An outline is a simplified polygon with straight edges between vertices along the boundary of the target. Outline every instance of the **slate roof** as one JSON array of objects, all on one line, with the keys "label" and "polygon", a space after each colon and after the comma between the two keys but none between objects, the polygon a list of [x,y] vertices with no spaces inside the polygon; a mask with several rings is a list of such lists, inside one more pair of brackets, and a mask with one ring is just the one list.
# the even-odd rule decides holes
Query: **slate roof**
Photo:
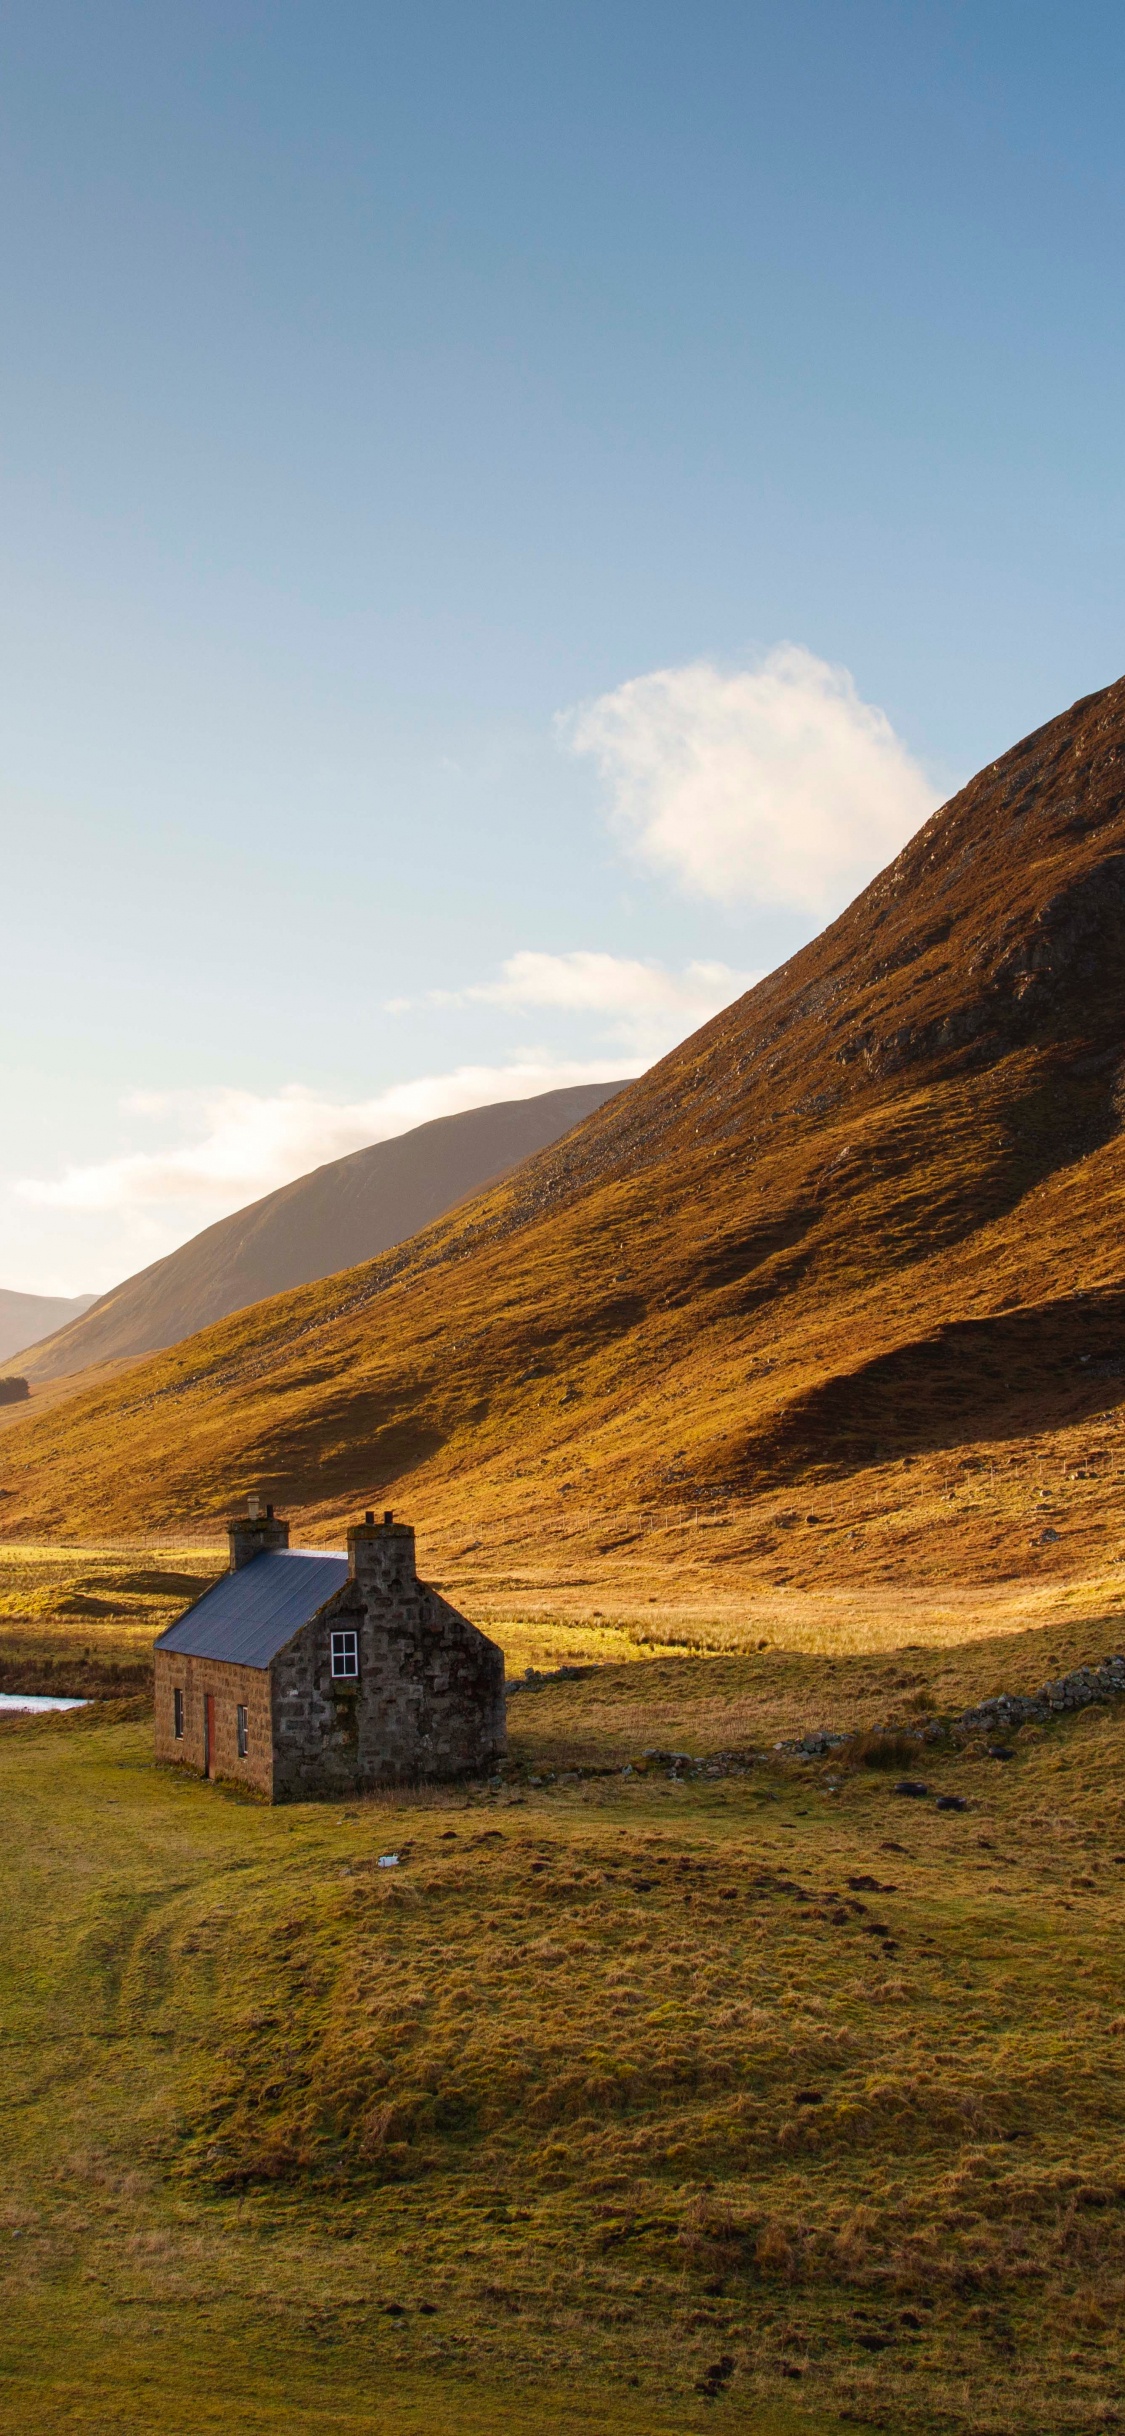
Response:
[{"label": "slate roof", "polygon": [[309,1622],[348,1578],[348,1556],[336,1553],[273,1550],[260,1552],[237,1571],[228,1573],[158,1637],[155,1647],[264,1670],[304,1623]]}]

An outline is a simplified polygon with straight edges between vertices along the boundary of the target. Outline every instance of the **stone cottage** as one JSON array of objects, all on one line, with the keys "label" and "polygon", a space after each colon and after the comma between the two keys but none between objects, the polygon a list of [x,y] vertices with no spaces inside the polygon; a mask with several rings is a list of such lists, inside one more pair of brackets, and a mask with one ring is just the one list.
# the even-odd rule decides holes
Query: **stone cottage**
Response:
[{"label": "stone cottage", "polygon": [[347,1795],[400,1783],[475,1773],[502,1755],[506,1744],[503,1652],[416,1575],[414,1530],[386,1513],[378,1524],[372,1512],[347,1534],[347,1555],[288,1549],[289,1525],[251,1497],[247,1515],[229,1524],[230,1570],[155,1642],[156,1757],[251,1787],[273,1801]]}]

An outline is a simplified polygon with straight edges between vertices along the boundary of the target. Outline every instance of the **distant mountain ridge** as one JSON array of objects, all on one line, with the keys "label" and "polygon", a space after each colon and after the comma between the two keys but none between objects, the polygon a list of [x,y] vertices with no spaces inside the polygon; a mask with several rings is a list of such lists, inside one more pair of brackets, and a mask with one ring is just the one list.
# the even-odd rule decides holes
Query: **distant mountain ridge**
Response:
[{"label": "distant mountain ridge", "polygon": [[67,1298],[0,1289],[0,1363],[7,1363],[11,1356],[23,1348],[74,1320],[97,1300],[93,1294]]},{"label": "distant mountain ridge", "polygon": [[48,1305],[44,1298],[8,1296],[3,1301],[43,1307],[28,1314],[29,1326],[8,1338],[11,1351],[23,1347],[19,1366],[33,1382],[58,1378],[100,1363],[160,1350],[252,1303],[350,1268],[403,1241],[473,1193],[560,1138],[624,1086],[622,1082],[574,1085],[520,1100],[497,1103],[435,1120],[320,1167],[215,1224],[98,1299]]}]

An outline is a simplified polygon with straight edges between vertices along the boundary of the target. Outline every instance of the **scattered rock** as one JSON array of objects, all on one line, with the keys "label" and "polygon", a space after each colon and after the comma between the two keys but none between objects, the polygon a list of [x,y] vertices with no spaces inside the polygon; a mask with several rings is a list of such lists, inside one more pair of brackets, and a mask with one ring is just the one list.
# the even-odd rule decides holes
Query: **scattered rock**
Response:
[{"label": "scattered rock", "polygon": [[[929,1717],[910,1728],[908,1743],[933,1745],[973,1734],[1014,1734],[1024,1725],[1048,1723],[1053,1717],[1125,1695],[1125,1655],[1117,1654],[1096,1666],[1079,1668],[1030,1696],[1001,1694],[953,1717]],[[680,1772],[688,1768],[694,1779],[747,1774],[766,1754],[745,1748],[711,1753],[705,1757],[661,1750],[646,1750],[638,1761],[617,1767],[589,1768],[557,1777],[547,1774],[527,1777],[530,1785],[579,1783],[587,1776],[620,1774],[625,1780],[637,1779],[653,1767],[666,1767],[674,1780],[681,1781]],[[778,1739],[772,1749],[798,1761],[821,1759],[856,1741],[857,1735],[820,1728],[797,1738]],[[550,1675],[528,1669],[522,1683],[508,1684],[507,1691],[534,1689],[553,1681],[582,1678],[598,1671],[596,1667],[563,1666]],[[907,1757],[907,1749],[893,1747],[902,1727],[877,1729],[866,1739],[874,1743],[881,1733],[887,1738],[888,1765]],[[926,1799],[931,1788],[921,1780],[903,1779],[892,1788],[896,1794]],[[962,1796],[941,1795],[936,1802],[941,1809],[962,1810],[969,1806]],[[989,1756],[1008,1760],[1016,1755],[1010,1744],[989,1744]],[[903,1847],[885,1842],[880,1849],[900,1851]],[[836,1780],[829,1780],[827,1790],[836,1790]]]},{"label": "scattered rock", "polygon": [[810,1733],[799,1739],[784,1741],[774,1745],[776,1749],[786,1750],[803,1757],[823,1757],[842,1746],[851,1737],[822,1729]]}]

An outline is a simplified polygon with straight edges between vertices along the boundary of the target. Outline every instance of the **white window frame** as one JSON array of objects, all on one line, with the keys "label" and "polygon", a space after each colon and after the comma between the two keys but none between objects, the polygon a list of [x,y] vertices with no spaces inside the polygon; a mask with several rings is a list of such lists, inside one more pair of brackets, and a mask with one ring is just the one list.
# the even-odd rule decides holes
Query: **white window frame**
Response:
[{"label": "white window frame", "polygon": [[332,1629],[330,1636],[330,1654],[331,1674],[334,1681],[357,1682],[359,1675],[358,1631],[349,1629]]},{"label": "white window frame", "polygon": [[173,1725],[174,1739],[184,1739],[184,1694],[182,1688],[175,1687],[173,1693]]},{"label": "white window frame", "polygon": [[237,1749],[239,1758],[244,1759],[248,1756],[249,1731],[248,1726],[248,1708],[246,1704],[237,1704],[236,1712]]}]

